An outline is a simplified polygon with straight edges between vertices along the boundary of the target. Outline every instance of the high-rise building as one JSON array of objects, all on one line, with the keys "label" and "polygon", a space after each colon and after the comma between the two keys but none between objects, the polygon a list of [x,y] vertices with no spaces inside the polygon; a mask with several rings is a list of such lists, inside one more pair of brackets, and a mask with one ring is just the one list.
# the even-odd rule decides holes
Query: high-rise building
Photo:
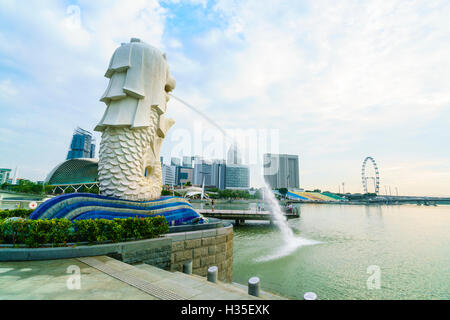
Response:
[{"label": "high-rise building", "polygon": [[211,186],[212,176],[212,164],[206,161],[202,160],[196,160],[194,164],[194,185],[203,185],[207,186]]},{"label": "high-rise building", "polygon": [[169,165],[162,164],[162,179],[163,185],[167,185],[170,186],[175,185],[175,172],[176,166],[167,166]]},{"label": "high-rise building", "polygon": [[196,163],[201,163],[203,161],[203,157],[201,156],[195,155],[197,156],[193,156],[192,158],[193,164],[194,167]]},{"label": "high-rise building", "polygon": [[222,190],[226,189],[226,164],[225,160],[213,160],[212,164],[211,173],[211,186],[213,186]]},{"label": "high-rise building", "polygon": [[248,189],[250,184],[249,171],[249,167],[244,165],[240,165],[234,164],[236,165],[227,165],[225,175],[225,185],[226,189]]},{"label": "high-rise building", "polygon": [[73,135],[72,140],[66,160],[82,158],[95,158],[95,140],[90,132],[85,130],[78,127],[75,130]]},{"label": "high-rise building", "polygon": [[278,154],[269,154],[264,154],[264,177],[265,181],[269,184],[271,188],[275,189],[284,188],[299,188],[299,160],[298,155]]},{"label": "high-rise building", "polygon": [[11,169],[1,168],[0,169],[0,185],[6,183],[10,180],[10,175],[12,170]]},{"label": "high-rise building", "polygon": [[241,154],[236,143],[233,143],[229,149],[227,155],[227,165],[238,165],[242,164],[242,159]]},{"label": "high-rise building", "polygon": [[171,160],[171,165],[174,166],[181,166],[181,162],[180,158],[172,157]]},{"label": "high-rise building", "polygon": [[194,170],[192,167],[178,166],[176,168],[175,180],[175,184],[178,185],[184,185],[185,183],[190,182],[192,186],[193,184]]},{"label": "high-rise building", "polygon": [[188,167],[192,168],[193,166],[193,162],[195,158],[191,156],[183,156],[183,160],[182,163],[183,167]]}]

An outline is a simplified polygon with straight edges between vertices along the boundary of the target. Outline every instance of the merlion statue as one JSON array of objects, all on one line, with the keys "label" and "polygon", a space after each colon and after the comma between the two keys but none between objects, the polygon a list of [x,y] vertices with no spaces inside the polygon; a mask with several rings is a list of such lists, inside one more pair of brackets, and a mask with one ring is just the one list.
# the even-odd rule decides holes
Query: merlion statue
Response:
[{"label": "merlion statue", "polygon": [[165,54],[138,39],[132,38],[130,43],[124,43],[115,50],[105,75],[110,81],[105,93],[100,100],[107,105],[104,115],[94,130],[102,132],[102,136],[99,153],[98,177],[101,194],[106,196],[129,200],[145,201],[160,198],[162,185],[162,173],[160,159],[160,150],[162,142],[167,132],[174,123],[174,120],[165,118],[166,105],[169,99],[168,93],[174,89],[176,84],[175,80],[171,77]]},{"label": "merlion statue", "polygon": [[89,193],[78,193],[64,194],[50,199],[41,205],[30,215],[30,219],[46,219],[65,218],[71,220],[99,219],[164,217],[169,225],[174,226],[189,224],[203,224],[209,221],[198,213],[186,199],[175,197],[161,197],[162,177],[160,158],[160,150],[162,142],[168,130],[175,122],[171,119],[166,119],[164,115],[169,97],[168,93],[175,88],[175,81],[170,75],[165,55],[159,50],[133,37],[130,42],[123,44],[115,50],[105,76],[110,79],[108,87],[101,99],[107,106],[105,113],[94,130],[102,132],[102,137],[99,153],[98,176],[101,195]]}]

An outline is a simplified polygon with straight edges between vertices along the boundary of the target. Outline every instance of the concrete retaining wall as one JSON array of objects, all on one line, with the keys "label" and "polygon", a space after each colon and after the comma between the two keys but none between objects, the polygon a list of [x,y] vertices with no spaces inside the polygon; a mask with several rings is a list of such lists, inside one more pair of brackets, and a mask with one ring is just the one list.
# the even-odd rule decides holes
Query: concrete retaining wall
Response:
[{"label": "concrete retaining wall", "polygon": [[155,265],[161,263],[166,267],[170,265],[171,243],[170,239],[164,237],[162,238],[148,239],[144,240],[88,246],[63,247],[47,248],[0,248],[0,261],[20,261],[43,260],[65,259],[81,257],[107,255],[114,256],[120,260],[129,263],[134,263],[140,261],[148,261]]},{"label": "concrete retaining wall", "polygon": [[200,276],[207,276],[207,269],[211,266],[217,266],[219,270],[219,280],[228,282],[232,282],[233,274],[233,225],[211,230],[199,231],[171,234],[165,236],[172,238],[171,271],[182,271],[184,262],[191,260],[193,261],[193,273]]},{"label": "concrete retaining wall", "polygon": [[124,246],[123,250],[108,255],[116,259],[129,264],[144,263],[164,269],[170,268],[171,248],[172,250],[171,240],[166,238],[161,238],[159,239],[151,239],[156,241],[137,241],[130,246]]},{"label": "concrete retaining wall", "polygon": [[213,229],[174,233],[167,234],[160,238],[126,242],[87,246],[48,248],[0,248],[0,261],[19,261],[42,260],[64,259],[91,256],[107,255],[129,264],[144,263],[168,270],[182,272],[183,263],[189,260],[193,260],[193,273],[202,276],[206,276],[208,267],[216,265],[219,269],[219,280],[231,282],[233,277],[233,228],[231,224],[225,227]]}]

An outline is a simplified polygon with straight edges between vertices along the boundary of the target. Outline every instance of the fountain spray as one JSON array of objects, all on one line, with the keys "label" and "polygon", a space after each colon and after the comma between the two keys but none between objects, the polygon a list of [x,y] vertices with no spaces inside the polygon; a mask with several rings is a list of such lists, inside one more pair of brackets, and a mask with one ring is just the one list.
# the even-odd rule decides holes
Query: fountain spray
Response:
[{"label": "fountain spray", "polygon": [[266,256],[261,257],[256,259],[256,261],[261,262],[277,259],[289,255],[293,252],[300,247],[310,245],[319,244],[319,241],[311,240],[296,236],[288,224],[287,218],[281,209],[279,205],[278,201],[275,196],[267,182],[264,182],[264,190],[265,198],[266,202],[269,207],[270,211],[273,216],[275,224],[281,233],[283,242],[281,246],[276,253]]},{"label": "fountain spray", "polygon": [[[318,244],[320,242],[295,236],[292,230],[289,226],[286,218],[280,207],[278,202],[274,194],[268,185],[264,180],[263,199],[263,203],[267,203],[274,218],[274,222],[282,234],[283,241],[283,245],[276,254],[260,258],[256,261],[266,261],[276,259],[290,254],[301,246]],[[220,131],[225,137],[230,139],[235,143],[234,138],[230,137],[224,129],[218,124],[206,115],[188,103],[170,93],[169,95],[189,108],[204,118]]]}]

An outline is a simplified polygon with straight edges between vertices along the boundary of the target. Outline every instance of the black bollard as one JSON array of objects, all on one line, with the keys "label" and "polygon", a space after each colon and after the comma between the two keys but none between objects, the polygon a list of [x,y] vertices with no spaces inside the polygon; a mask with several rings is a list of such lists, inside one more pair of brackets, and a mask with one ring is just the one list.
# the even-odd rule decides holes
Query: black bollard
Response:
[{"label": "black bollard", "polygon": [[259,297],[260,293],[260,279],[257,277],[253,277],[249,279],[248,284],[248,294],[254,296]]},{"label": "black bollard", "polygon": [[213,266],[209,268],[208,269],[207,280],[210,282],[216,283],[217,282],[218,268],[217,266]]}]

